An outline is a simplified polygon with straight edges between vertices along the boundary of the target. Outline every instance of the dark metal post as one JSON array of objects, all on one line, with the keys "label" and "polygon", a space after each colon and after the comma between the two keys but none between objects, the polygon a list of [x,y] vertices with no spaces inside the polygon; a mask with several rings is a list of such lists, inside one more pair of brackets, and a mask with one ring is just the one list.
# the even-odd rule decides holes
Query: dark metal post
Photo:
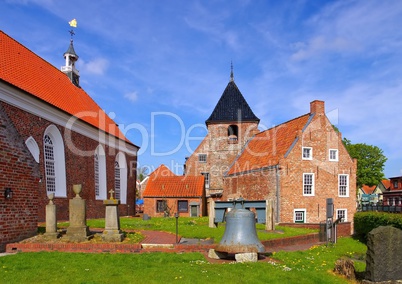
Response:
[{"label": "dark metal post", "polygon": [[179,213],[175,213],[176,223],[176,243],[178,243],[178,221]]}]

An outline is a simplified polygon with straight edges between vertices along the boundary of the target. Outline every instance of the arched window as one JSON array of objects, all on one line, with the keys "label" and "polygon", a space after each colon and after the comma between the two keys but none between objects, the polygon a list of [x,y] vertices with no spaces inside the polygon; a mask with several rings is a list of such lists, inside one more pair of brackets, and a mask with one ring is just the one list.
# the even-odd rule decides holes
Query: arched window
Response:
[{"label": "arched window", "polygon": [[66,186],[66,174],[65,165],[64,144],[60,133],[56,126],[50,125],[45,131],[43,140],[44,150],[45,176],[47,193],[55,193],[55,197],[67,197]]},{"label": "arched window", "polygon": [[238,126],[236,125],[229,125],[228,130],[228,142],[234,144],[238,142]]},{"label": "arched window", "polygon": [[35,140],[31,135],[25,142],[25,143],[29,150],[32,155],[37,163],[39,163],[39,159],[40,151],[38,145]]},{"label": "arched window", "polygon": [[95,198],[99,200],[102,200],[107,199],[106,180],[106,161],[105,152],[101,144],[96,148],[94,156],[94,164],[95,170],[94,168],[95,190]]},{"label": "arched window", "polygon": [[116,157],[115,164],[115,198],[120,200],[121,204],[126,204],[127,200],[127,165],[125,156],[123,153],[119,152]]}]

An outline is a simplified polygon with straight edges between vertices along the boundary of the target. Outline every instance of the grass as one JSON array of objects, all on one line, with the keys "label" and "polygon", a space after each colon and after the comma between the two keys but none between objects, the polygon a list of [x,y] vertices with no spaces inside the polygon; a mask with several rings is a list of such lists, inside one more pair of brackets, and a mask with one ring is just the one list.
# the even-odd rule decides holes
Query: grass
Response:
[{"label": "grass", "polygon": [[[346,256],[354,259],[356,263],[361,263],[366,251],[365,245],[351,238],[340,238],[337,244],[326,246],[317,246],[307,251],[291,252],[278,252],[272,255],[272,261],[260,261],[256,263],[237,263],[229,261],[225,263],[213,264],[208,262],[201,253],[185,253],[181,254],[167,253],[116,254],[92,254],[52,252],[24,253],[0,257],[0,283],[7,283],[130,283],[260,283],[350,283],[345,279],[332,273],[336,259]],[[358,270],[364,270],[364,266],[358,264]]]},{"label": "grass", "polygon": [[[225,227],[225,223],[219,223],[218,228],[208,228],[208,217],[195,218],[185,217],[180,217],[178,220],[178,231],[179,235],[185,238],[210,239],[211,237],[216,242],[220,241],[224,233]],[[125,217],[121,217],[120,220],[121,229],[124,231],[131,230],[149,230],[164,231],[174,233],[176,232],[176,218],[152,218],[149,220],[142,220],[141,218]],[[265,226],[264,224],[257,224],[256,227],[258,236],[261,241],[273,239],[307,234],[317,232],[317,230],[277,226],[276,228],[276,232],[269,232],[264,230]],[[87,221],[87,225],[91,228],[105,228],[105,223],[104,219],[92,219]],[[68,223],[58,223],[58,227],[63,228],[68,228]]]}]

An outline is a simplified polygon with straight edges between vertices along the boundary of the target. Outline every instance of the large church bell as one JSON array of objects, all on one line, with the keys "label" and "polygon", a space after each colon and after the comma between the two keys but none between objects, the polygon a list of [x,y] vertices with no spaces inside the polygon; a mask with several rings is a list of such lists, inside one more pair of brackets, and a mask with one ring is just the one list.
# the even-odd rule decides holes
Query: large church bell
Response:
[{"label": "large church bell", "polygon": [[264,253],[265,249],[264,245],[259,241],[257,234],[256,227],[255,214],[247,209],[239,209],[235,208],[226,213],[226,226],[224,234],[221,241],[215,249],[216,251],[220,252],[224,252],[233,254],[242,253]]}]

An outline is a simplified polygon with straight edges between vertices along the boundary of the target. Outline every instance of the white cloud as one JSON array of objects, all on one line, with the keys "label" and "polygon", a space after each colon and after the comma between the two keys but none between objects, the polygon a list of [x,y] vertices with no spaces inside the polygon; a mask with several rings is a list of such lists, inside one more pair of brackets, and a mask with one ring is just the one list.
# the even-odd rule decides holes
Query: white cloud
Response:
[{"label": "white cloud", "polygon": [[132,102],[136,102],[138,99],[138,93],[134,91],[135,92],[128,93],[124,95],[124,99],[125,98]]},{"label": "white cloud", "polygon": [[98,58],[91,61],[87,62],[86,62],[82,60],[78,61],[81,63],[79,65],[81,69],[93,74],[99,75],[103,75],[106,71],[109,65],[109,61],[106,59],[102,58]]}]

